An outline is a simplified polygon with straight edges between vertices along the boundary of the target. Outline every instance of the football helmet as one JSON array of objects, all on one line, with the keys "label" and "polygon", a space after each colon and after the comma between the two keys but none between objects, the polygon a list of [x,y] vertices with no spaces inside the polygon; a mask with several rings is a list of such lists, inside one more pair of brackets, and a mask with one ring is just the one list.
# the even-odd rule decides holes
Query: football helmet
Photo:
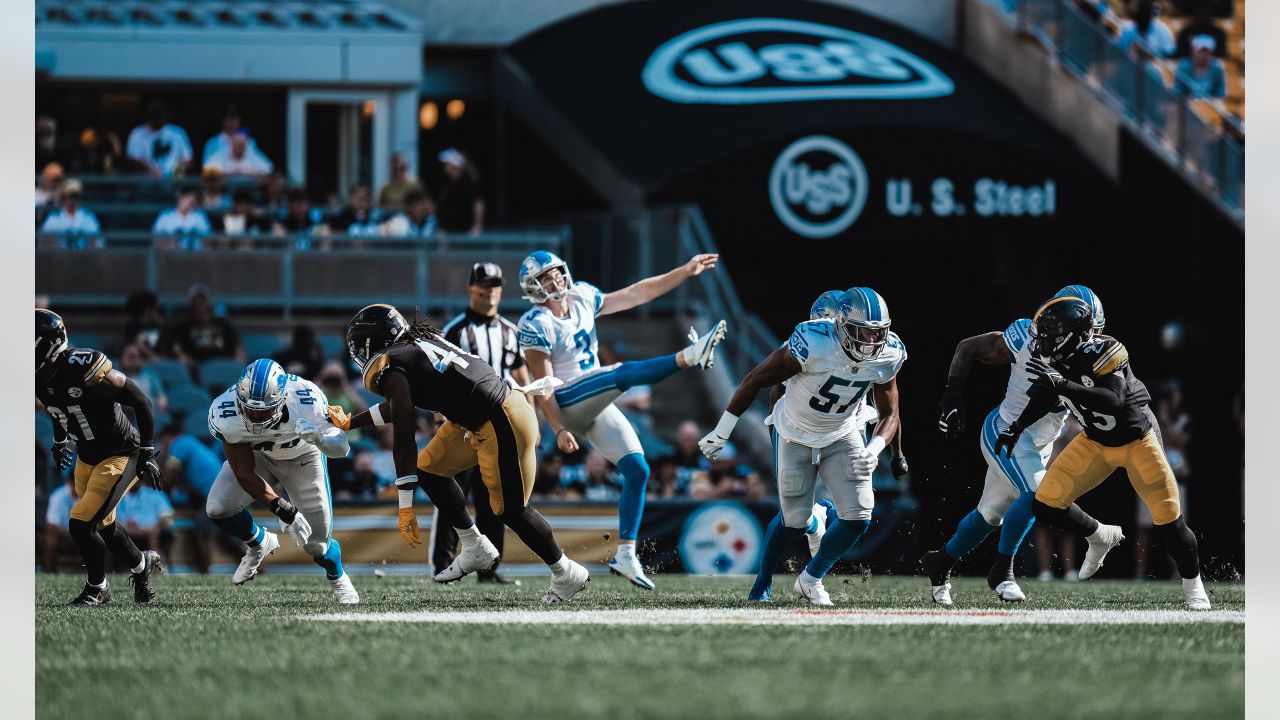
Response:
[{"label": "football helmet", "polygon": [[838,306],[839,300],[842,294],[840,290],[830,290],[821,294],[815,301],[811,307],[810,312],[810,320],[827,319],[836,319],[838,312]]},{"label": "football helmet", "polygon": [[285,405],[287,376],[282,367],[271,359],[263,358],[254,361],[245,369],[235,386],[236,405],[246,429],[253,434],[260,434],[273,427],[279,422]]},{"label": "football helmet", "polygon": [[1060,363],[1070,357],[1091,340],[1093,333],[1093,317],[1091,307],[1085,300],[1072,296],[1052,298],[1037,310],[1030,328],[1029,352],[1049,364]]},{"label": "football helmet", "polygon": [[394,307],[384,304],[374,304],[361,309],[349,323],[346,333],[347,348],[352,359],[362,372],[371,358],[391,345],[409,332],[409,323]]},{"label": "football helmet", "polygon": [[842,347],[849,356],[857,362],[871,360],[880,355],[887,342],[891,322],[887,305],[882,297],[871,288],[854,286],[842,294],[837,306],[837,335]]},{"label": "football helmet", "polygon": [[68,339],[65,325],[60,315],[45,309],[35,309],[35,364],[37,377],[47,375],[57,357],[68,348]]},{"label": "football helmet", "polygon": [[[526,257],[521,264],[518,277],[520,287],[525,298],[536,304],[544,303],[549,299],[560,299],[568,295],[573,286],[573,281],[566,262],[550,251],[538,250]],[[561,271],[564,281],[563,288],[549,293],[541,282],[541,277],[557,267]]]},{"label": "football helmet", "polygon": [[1078,298],[1089,304],[1093,316],[1092,327],[1094,335],[1102,333],[1105,327],[1105,313],[1100,299],[1089,287],[1082,285],[1070,285],[1063,288],[1054,295],[1055,298],[1066,297],[1073,297]]}]

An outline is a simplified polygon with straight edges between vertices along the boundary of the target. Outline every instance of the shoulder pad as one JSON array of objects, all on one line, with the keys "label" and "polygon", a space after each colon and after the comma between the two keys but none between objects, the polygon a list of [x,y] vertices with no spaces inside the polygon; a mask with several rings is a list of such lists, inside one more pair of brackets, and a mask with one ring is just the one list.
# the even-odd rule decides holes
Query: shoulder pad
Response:
[{"label": "shoulder pad", "polygon": [[98,384],[113,368],[111,361],[103,353],[92,350],[79,350],[72,353],[88,353],[84,364],[83,385],[90,386]]},{"label": "shoulder pad", "polygon": [[604,295],[597,287],[587,282],[575,281],[570,293],[578,295],[592,307],[593,313],[598,314],[602,307]]},{"label": "shoulder pad", "polygon": [[382,375],[390,362],[385,352],[376,355],[368,362],[363,374],[363,379],[365,387],[368,391],[375,393],[380,394],[379,388]]},{"label": "shoulder pad", "polygon": [[1025,318],[1016,320],[1007,327],[1003,334],[1003,338],[1010,352],[1016,355],[1023,347],[1026,343],[1029,337],[1029,329],[1031,324],[1031,320]]},{"label": "shoulder pad", "polygon": [[540,307],[531,310],[521,317],[517,326],[517,336],[518,344],[521,349],[529,348],[547,351],[551,350],[552,344],[548,336],[548,330],[542,322],[544,313]]},{"label": "shoulder pad", "polygon": [[1098,376],[1103,376],[1113,373],[1127,362],[1129,357],[1127,350],[1123,344],[1111,337],[1103,336],[1100,340],[1100,348],[1098,356],[1094,362],[1092,368],[1093,373]]},{"label": "shoulder pad", "polygon": [[819,356],[825,349],[824,344],[835,340],[835,324],[829,320],[821,319],[798,323],[788,341],[788,351],[803,367],[812,357]]}]

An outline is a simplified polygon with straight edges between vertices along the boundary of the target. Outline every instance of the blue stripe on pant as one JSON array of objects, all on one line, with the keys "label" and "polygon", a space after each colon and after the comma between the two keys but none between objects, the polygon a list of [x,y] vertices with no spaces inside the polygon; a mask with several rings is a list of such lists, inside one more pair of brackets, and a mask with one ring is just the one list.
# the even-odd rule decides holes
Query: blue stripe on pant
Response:
[{"label": "blue stripe on pant", "polygon": [[1015,458],[1006,456],[1003,451],[997,451],[995,443],[1000,433],[1000,429],[998,425],[999,415],[998,408],[990,413],[984,423],[982,438],[984,447],[1014,486],[1021,493],[1033,492],[1025,475]]}]

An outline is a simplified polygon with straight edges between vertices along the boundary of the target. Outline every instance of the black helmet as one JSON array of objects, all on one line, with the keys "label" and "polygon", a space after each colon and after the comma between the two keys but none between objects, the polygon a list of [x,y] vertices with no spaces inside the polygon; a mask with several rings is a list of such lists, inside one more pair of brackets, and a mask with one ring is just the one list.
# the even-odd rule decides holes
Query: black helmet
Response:
[{"label": "black helmet", "polygon": [[35,309],[35,361],[37,377],[46,374],[46,369],[51,367],[53,362],[68,346],[68,339],[65,324],[59,315],[51,311],[43,309]]},{"label": "black helmet", "polygon": [[409,331],[409,324],[405,319],[394,307],[384,304],[374,304],[361,309],[349,323],[346,334],[347,347],[353,361],[363,371],[370,358],[387,348]]},{"label": "black helmet", "polygon": [[1092,335],[1093,317],[1091,306],[1085,301],[1075,297],[1064,296],[1051,299],[1038,310],[1031,324],[1029,352],[1051,363],[1058,363],[1070,357],[1090,340]]}]

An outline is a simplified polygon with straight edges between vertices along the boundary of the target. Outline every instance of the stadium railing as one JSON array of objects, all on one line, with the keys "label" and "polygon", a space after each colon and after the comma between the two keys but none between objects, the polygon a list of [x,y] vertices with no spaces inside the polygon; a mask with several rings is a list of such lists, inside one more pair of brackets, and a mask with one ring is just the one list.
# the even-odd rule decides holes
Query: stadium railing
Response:
[{"label": "stadium railing", "polygon": [[[1057,61],[1093,90],[1118,113],[1153,150],[1184,172],[1191,181],[1204,189],[1228,214],[1240,221],[1244,215],[1244,129],[1238,120],[1211,102],[1178,95],[1165,76],[1166,69],[1160,63],[1138,59],[1117,47],[1104,26],[1089,17],[1068,0],[1017,0],[1010,17],[1020,30],[1038,39],[1056,57]],[[995,5],[1008,11],[1008,4],[996,1]]]},{"label": "stadium railing", "polygon": [[[331,236],[221,236],[158,238],[149,233],[108,233],[95,240],[76,236],[36,236],[36,289],[56,307],[84,309],[119,306],[121,299],[137,289],[152,290],[163,304],[184,304],[188,288],[199,282],[210,286],[220,303],[232,307],[277,307],[288,320],[296,309],[348,308],[379,301],[447,312],[459,311],[467,305],[467,279],[471,266],[478,261],[496,262],[514,282],[521,260],[535,249],[548,249],[568,255],[572,244],[566,230],[535,232],[492,232],[474,236],[411,238]],[[525,305],[516,291],[503,297],[504,309],[517,310]]]}]

